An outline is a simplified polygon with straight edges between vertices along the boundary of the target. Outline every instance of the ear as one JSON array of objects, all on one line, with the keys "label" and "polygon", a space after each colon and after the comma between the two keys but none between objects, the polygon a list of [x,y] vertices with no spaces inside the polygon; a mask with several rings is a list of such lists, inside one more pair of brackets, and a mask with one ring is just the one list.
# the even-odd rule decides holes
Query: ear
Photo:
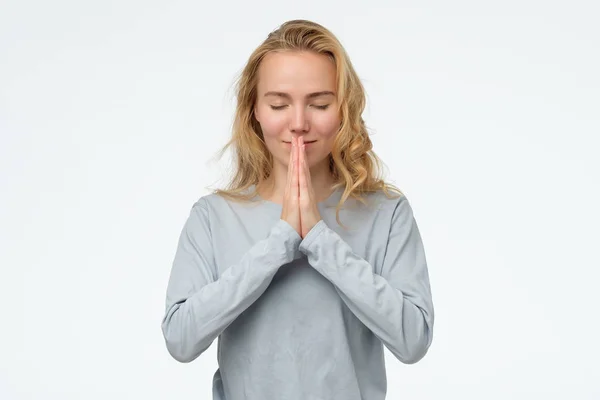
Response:
[{"label": "ear", "polygon": [[258,114],[256,104],[253,109],[254,118],[260,123],[260,118]]}]

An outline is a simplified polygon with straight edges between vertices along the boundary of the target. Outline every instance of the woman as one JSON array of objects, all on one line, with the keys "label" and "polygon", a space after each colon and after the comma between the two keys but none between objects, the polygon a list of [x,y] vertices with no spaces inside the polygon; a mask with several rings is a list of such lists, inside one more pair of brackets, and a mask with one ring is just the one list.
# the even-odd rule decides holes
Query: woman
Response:
[{"label": "woman", "polygon": [[434,316],[427,266],[420,234],[407,198],[401,192],[374,175],[374,164],[379,164],[361,116],[365,103],[364,90],[340,42],[327,29],[311,21],[295,20],[283,24],[254,51],[240,77],[237,95],[238,100],[232,139],[225,147],[232,146],[237,167],[229,188],[201,197],[193,206],[180,237],[168,285],[162,329],[169,353],[179,362],[190,362],[204,352],[218,336],[218,368],[213,378],[213,399],[226,400],[305,399],[384,400],[386,391],[384,345],[401,362],[414,363],[421,359],[431,345]]}]

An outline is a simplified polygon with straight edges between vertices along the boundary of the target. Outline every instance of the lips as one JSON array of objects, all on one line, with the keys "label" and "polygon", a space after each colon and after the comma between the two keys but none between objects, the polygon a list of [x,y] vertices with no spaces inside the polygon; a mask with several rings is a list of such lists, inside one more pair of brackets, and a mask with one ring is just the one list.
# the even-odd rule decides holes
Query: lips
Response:
[{"label": "lips", "polygon": [[[307,141],[303,142],[306,144],[309,143],[313,143],[317,141],[315,140],[311,140],[313,141]],[[291,143],[291,141],[283,141],[286,143]]]}]

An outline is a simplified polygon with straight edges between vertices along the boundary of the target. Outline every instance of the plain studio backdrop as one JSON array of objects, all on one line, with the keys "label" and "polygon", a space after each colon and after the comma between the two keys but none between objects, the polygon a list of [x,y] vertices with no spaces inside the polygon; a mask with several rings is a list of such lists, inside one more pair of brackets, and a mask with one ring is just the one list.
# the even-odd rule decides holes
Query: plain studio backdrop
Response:
[{"label": "plain studio backdrop", "polygon": [[278,25],[289,19],[311,19],[324,25],[340,38],[365,86],[369,102],[364,114],[376,152],[386,164],[386,177],[403,190],[411,202],[426,250],[436,313],[433,344],[428,355],[416,365],[403,365],[386,349],[388,399],[600,399],[599,254],[599,228],[600,36],[597,19],[600,8],[594,1],[454,1],[209,2],[191,1],[3,1],[0,8],[0,244],[0,399],[209,399],[216,362],[216,342],[192,364],[180,364],[167,353],[160,326],[164,312],[166,288],[178,237],[194,201],[226,181],[229,154],[219,162],[213,157],[229,137],[235,101],[233,83],[253,49]]}]

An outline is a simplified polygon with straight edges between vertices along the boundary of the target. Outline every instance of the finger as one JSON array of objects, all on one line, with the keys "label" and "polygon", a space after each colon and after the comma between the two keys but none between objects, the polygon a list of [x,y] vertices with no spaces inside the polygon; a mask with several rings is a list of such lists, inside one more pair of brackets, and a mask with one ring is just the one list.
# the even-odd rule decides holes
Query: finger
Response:
[{"label": "finger", "polygon": [[[303,165],[305,181],[305,185],[308,191],[311,187],[311,179],[310,172],[306,150],[304,143],[302,147],[303,157]],[[306,193],[310,194],[309,192]]]},{"label": "finger", "polygon": [[311,177],[310,168],[306,154],[305,150],[304,153],[304,167],[305,175],[306,187],[308,191],[309,195],[313,196],[312,195],[312,184]]},{"label": "finger", "polygon": [[288,164],[287,176],[286,185],[284,193],[284,196],[288,195],[291,193],[292,185],[293,174],[294,164],[293,166],[294,161],[293,144],[291,149]]},{"label": "finger", "polygon": [[314,189],[312,185],[312,179],[310,167],[308,158],[305,150],[304,153],[304,172],[306,188],[306,192],[308,197],[309,198],[311,203],[315,202],[316,197],[314,191]]},{"label": "finger", "polygon": [[298,184],[298,145],[297,138],[292,137],[292,142],[293,164],[292,177],[292,181],[291,195],[297,205],[299,195]]},{"label": "finger", "polygon": [[299,183],[300,197],[304,200],[307,196],[307,185],[306,176],[305,147],[303,143],[299,150],[300,164],[299,179]]}]

